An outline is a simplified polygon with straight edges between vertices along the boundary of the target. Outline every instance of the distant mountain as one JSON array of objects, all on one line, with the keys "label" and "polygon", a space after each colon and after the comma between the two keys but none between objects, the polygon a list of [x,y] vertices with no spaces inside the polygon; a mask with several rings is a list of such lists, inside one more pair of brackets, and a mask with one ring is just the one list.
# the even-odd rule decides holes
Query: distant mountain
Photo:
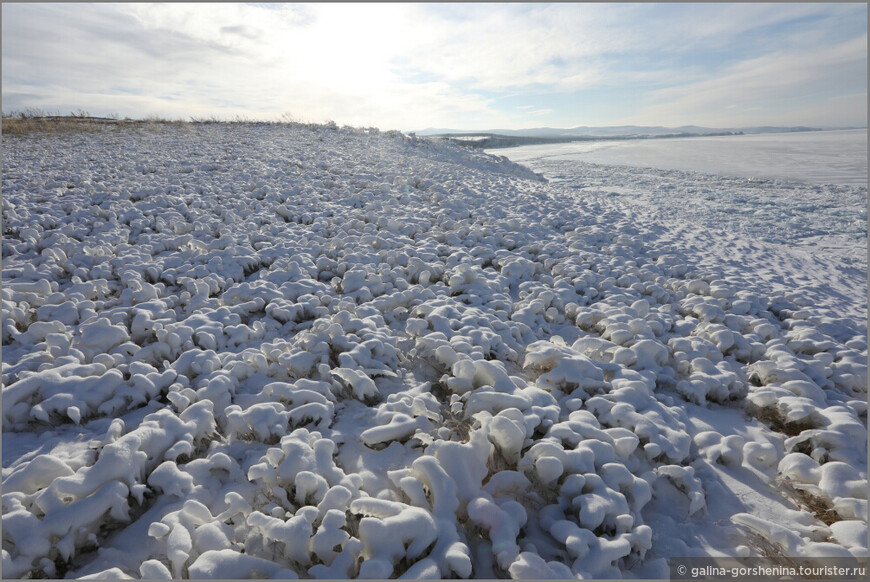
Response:
[{"label": "distant mountain", "polygon": [[732,134],[773,133],[809,131],[818,131],[822,129],[804,126],[786,127],[765,126],[737,128],[710,128],[692,125],[674,127],[625,125],[627,126],[606,126],[602,127],[586,126],[565,129],[544,127],[518,130],[500,129],[474,130],[460,130],[441,128],[428,128],[415,133],[421,136],[460,136],[491,135],[511,137],[540,138],[567,138],[622,137],[653,137],[658,136]]},{"label": "distant mountain", "polygon": [[768,133],[786,133],[795,132],[818,131],[824,130],[821,128],[809,127],[803,126],[787,127],[765,126],[760,126],[758,127],[752,127],[742,128],[742,131],[747,134]]}]

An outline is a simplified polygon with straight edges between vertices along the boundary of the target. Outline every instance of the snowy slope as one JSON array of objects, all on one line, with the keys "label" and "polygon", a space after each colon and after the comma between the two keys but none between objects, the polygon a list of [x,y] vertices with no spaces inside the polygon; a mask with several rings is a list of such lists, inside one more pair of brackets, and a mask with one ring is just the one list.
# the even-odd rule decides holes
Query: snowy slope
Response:
[{"label": "snowy slope", "polygon": [[[700,228],[683,231],[640,206],[551,182],[503,158],[392,133],[304,126],[207,125],[4,139],[3,152],[3,507],[3,577],[366,577],[666,577],[669,556],[753,554],[760,535],[791,555],[867,555],[866,321],[847,299],[823,297],[838,288],[800,289],[800,263],[763,247],[763,263],[718,260],[755,252],[746,239]],[[781,277],[770,288],[755,285],[754,276],[767,271]]]},{"label": "snowy slope", "polygon": [[561,187],[569,198],[599,198],[611,206],[629,209],[636,222],[649,225],[663,243],[666,239],[697,264],[743,279],[743,286],[790,293],[799,292],[801,299],[835,316],[848,316],[858,321],[867,321],[867,188],[834,184],[810,184],[779,179],[751,179],[680,170],[604,165],[557,157],[524,158],[531,155],[530,148],[517,148],[529,152],[516,156],[526,165],[550,178],[551,185]]}]

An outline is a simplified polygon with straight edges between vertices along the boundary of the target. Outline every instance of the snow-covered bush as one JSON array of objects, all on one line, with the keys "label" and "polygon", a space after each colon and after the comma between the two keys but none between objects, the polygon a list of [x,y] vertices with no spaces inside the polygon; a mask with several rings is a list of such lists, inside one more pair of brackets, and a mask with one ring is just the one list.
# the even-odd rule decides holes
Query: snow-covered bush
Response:
[{"label": "snow-covered bush", "polygon": [[[713,192],[712,178],[578,164],[574,171],[590,184],[570,189],[500,157],[437,140],[330,125],[196,124],[4,140],[3,153],[2,568],[7,577],[149,578],[572,578],[662,577],[664,557],[750,550],[715,545],[738,531],[766,537],[796,555],[866,555],[866,327],[859,318],[824,314],[806,289],[769,291],[723,262],[719,247],[758,248],[780,282],[790,280],[772,250],[732,232],[719,235],[692,224],[675,224],[633,198],[604,190],[615,176],[674,200],[676,178]],[[767,516],[751,516],[736,504],[734,482],[748,507],[770,508]],[[834,193],[866,201],[866,190]],[[725,182],[729,188],[773,188]]]}]

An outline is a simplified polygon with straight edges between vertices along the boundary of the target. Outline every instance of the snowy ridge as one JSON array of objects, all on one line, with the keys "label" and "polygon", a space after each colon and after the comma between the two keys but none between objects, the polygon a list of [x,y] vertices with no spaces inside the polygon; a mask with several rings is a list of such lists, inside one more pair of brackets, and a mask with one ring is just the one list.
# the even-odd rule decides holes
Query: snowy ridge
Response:
[{"label": "snowy ridge", "polygon": [[[628,205],[548,182],[506,159],[401,134],[323,127],[238,125],[9,138],[3,147],[3,572],[5,577],[245,578],[254,576],[331,578],[666,577],[668,556],[753,554],[752,535],[769,539],[790,555],[867,556],[866,322],[834,301],[819,308],[799,289],[757,289],[743,273],[703,263],[709,251]],[[805,503],[810,498],[828,509],[822,516]]]}]

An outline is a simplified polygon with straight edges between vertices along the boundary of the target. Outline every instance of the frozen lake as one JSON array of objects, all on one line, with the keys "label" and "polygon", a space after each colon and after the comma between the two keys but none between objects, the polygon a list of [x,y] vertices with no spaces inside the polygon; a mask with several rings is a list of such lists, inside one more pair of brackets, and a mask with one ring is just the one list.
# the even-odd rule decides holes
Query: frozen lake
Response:
[{"label": "frozen lake", "polygon": [[488,153],[506,156],[513,161],[521,163],[544,158],[558,159],[563,161],[576,160],[600,164],[658,168],[751,178],[771,178],[815,184],[830,184],[860,186],[867,184],[867,129],[851,130],[688,138],[579,142],[530,146],[493,150]]}]

